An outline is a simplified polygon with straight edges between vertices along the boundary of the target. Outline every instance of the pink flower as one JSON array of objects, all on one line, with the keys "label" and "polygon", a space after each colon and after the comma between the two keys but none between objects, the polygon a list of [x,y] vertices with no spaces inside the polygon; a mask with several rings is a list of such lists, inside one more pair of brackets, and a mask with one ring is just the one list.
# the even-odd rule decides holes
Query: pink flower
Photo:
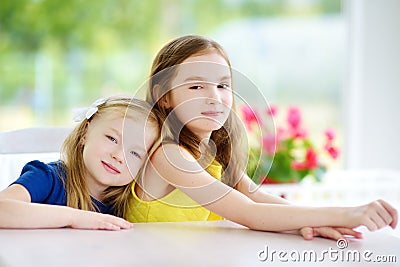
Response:
[{"label": "pink flower", "polygon": [[262,142],[263,147],[265,150],[269,155],[273,155],[274,154],[276,150],[277,138],[275,135],[271,134],[267,134],[267,135],[263,137]]},{"label": "pink flower", "polygon": [[312,148],[308,148],[306,154],[304,162],[293,162],[291,163],[291,167],[295,170],[308,170],[313,169],[318,167],[318,164],[317,155],[313,149]]},{"label": "pink flower", "polygon": [[338,149],[329,144],[328,143],[325,147],[326,150],[330,155],[333,159],[335,159],[339,156],[339,152]]},{"label": "pink flower", "polygon": [[326,136],[328,140],[333,140],[335,137],[335,133],[333,129],[327,129],[325,132],[325,136]]},{"label": "pink flower", "polygon": [[311,148],[308,148],[306,155],[306,162],[309,169],[312,169],[318,167],[317,155],[315,151]]},{"label": "pink flower", "polygon": [[274,117],[277,113],[277,106],[270,104],[272,105],[268,105],[270,106],[266,108],[266,111],[269,116]]},{"label": "pink flower", "polygon": [[290,107],[288,111],[287,121],[290,126],[292,129],[296,129],[300,124],[301,120],[301,113],[299,109],[300,108],[294,107]]},{"label": "pink flower", "polygon": [[[276,120],[278,112],[278,106],[272,105],[267,107],[260,113],[250,105],[241,105],[240,110],[243,121],[251,138],[255,138],[254,142],[257,143],[255,147],[249,147],[252,149],[250,152],[262,150],[262,162],[269,163],[272,159],[274,160],[273,167],[268,174],[268,180],[258,182],[269,182],[269,180],[275,180],[287,182],[289,177],[283,177],[282,175],[289,175],[294,179],[300,181],[305,177],[309,175],[314,177],[319,181],[326,168],[324,162],[320,162],[319,156],[328,152],[330,159],[335,159],[339,157],[339,152],[338,147],[334,144],[336,136],[334,129],[326,129],[323,136],[322,151],[316,149],[317,147],[308,135],[307,130],[302,123],[302,116],[300,108],[295,106],[291,106],[287,109],[286,120],[282,125]],[[255,164],[249,164],[249,168],[254,168]],[[274,133],[272,126],[276,127]],[[248,169],[253,172],[255,169]],[[252,152],[250,156],[254,156]],[[296,156],[300,156],[299,160]]]},{"label": "pink flower", "polygon": [[303,139],[307,137],[307,133],[305,129],[297,128],[293,128],[289,131],[291,132],[291,136],[293,139],[300,138],[298,139]]},{"label": "pink flower", "polygon": [[306,164],[303,162],[292,162],[291,164],[291,168],[295,170],[306,170],[307,168]]},{"label": "pink flower", "polygon": [[256,116],[256,111],[251,108],[251,107],[247,105],[243,105],[242,104],[241,109],[244,119],[245,123],[247,128],[250,130],[252,129],[251,125],[253,122],[258,123],[257,114]]}]

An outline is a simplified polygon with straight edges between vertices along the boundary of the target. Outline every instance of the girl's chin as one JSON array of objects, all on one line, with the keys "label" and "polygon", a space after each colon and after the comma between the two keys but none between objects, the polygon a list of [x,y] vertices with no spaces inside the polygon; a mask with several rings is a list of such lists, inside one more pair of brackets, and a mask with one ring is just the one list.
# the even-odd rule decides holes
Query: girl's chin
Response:
[{"label": "girl's chin", "polygon": [[190,123],[185,126],[192,132],[202,139],[205,138],[209,138],[212,132],[216,130],[218,130],[223,127],[223,124],[219,122],[207,120],[196,120],[196,123]]},{"label": "girl's chin", "polygon": [[211,135],[213,131],[219,130],[222,127],[214,127],[216,128],[202,129],[202,131],[190,130],[197,136],[201,138],[199,139],[210,138]]}]

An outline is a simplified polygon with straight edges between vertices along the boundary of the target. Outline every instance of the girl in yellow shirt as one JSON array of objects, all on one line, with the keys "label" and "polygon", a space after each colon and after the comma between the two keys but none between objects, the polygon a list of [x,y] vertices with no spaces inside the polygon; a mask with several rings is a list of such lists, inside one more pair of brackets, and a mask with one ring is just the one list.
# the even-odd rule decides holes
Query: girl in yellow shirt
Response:
[{"label": "girl in yellow shirt", "polygon": [[[352,207],[306,207],[291,205],[285,200],[255,189],[258,188],[245,173],[246,159],[242,144],[245,135],[243,127],[235,111],[232,71],[229,59],[221,46],[214,41],[200,36],[188,35],[173,40],[160,50],[153,62],[147,95],[147,101],[151,103],[159,115],[162,122],[162,142],[155,150],[142,173],[132,188],[133,197],[126,215],[127,220],[137,222],[160,221],[207,220],[215,214],[255,230],[276,231],[299,230],[306,240],[318,235],[334,239],[343,238],[344,234],[358,237],[362,235],[352,229],[364,224],[369,230],[376,230],[389,225],[394,228],[397,223],[397,211],[382,199],[362,206]],[[210,170],[217,162],[221,167],[222,174],[219,182],[219,175]]]}]

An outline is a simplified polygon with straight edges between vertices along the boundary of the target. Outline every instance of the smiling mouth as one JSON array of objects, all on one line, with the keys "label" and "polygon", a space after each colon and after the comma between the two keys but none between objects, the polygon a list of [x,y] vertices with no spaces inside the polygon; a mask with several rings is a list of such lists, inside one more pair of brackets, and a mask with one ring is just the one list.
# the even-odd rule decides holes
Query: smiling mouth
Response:
[{"label": "smiling mouth", "polygon": [[207,111],[205,112],[201,112],[202,115],[214,117],[222,115],[223,112],[219,111]]},{"label": "smiling mouth", "polygon": [[105,170],[110,173],[115,174],[120,174],[120,171],[113,166],[103,161],[101,161],[102,164]]}]

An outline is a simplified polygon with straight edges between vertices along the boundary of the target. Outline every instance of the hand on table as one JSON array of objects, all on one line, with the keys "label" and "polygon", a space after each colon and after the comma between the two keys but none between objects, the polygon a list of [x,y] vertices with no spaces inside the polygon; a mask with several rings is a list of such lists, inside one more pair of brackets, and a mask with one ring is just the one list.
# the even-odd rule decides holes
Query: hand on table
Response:
[{"label": "hand on table", "polygon": [[352,236],[358,239],[362,238],[362,233],[354,230],[350,228],[340,227],[303,227],[300,231],[300,235],[302,235],[305,240],[311,240],[315,237],[322,237],[335,240],[344,239],[345,239],[345,235]]},{"label": "hand on table", "polygon": [[371,231],[378,230],[388,225],[394,229],[396,227],[398,220],[398,214],[397,210],[388,203],[381,199],[365,205],[349,208],[349,209],[346,215],[349,221],[348,226],[354,228],[362,225],[367,227]]},{"label": "hand on table", "polygon": [[360,206],[347,208],[345,213],[346,227],[304,227],[300,229],[300,233],[305,240],[310,240],[314,237],[319,236],[335,240],[345,238],[344,235],[352,236],[356,238],[362,238],[362,233],[355,231],[354,228],[360,226],[366,226],[371,231],[378,230],[388,225],[394,229],[397,225],[398,219],[398,213],[396,209],[383,200],[379,200]]},{"label": "hand on table", "polygon": [[116,230],[129,229],[133,227],[133,224],[121,218],[111,215],[94,212],[81,210],[77,210],[76,216],[72,217],[72,222],[69,226],[72,228],[81,229],[104,230]]}]

